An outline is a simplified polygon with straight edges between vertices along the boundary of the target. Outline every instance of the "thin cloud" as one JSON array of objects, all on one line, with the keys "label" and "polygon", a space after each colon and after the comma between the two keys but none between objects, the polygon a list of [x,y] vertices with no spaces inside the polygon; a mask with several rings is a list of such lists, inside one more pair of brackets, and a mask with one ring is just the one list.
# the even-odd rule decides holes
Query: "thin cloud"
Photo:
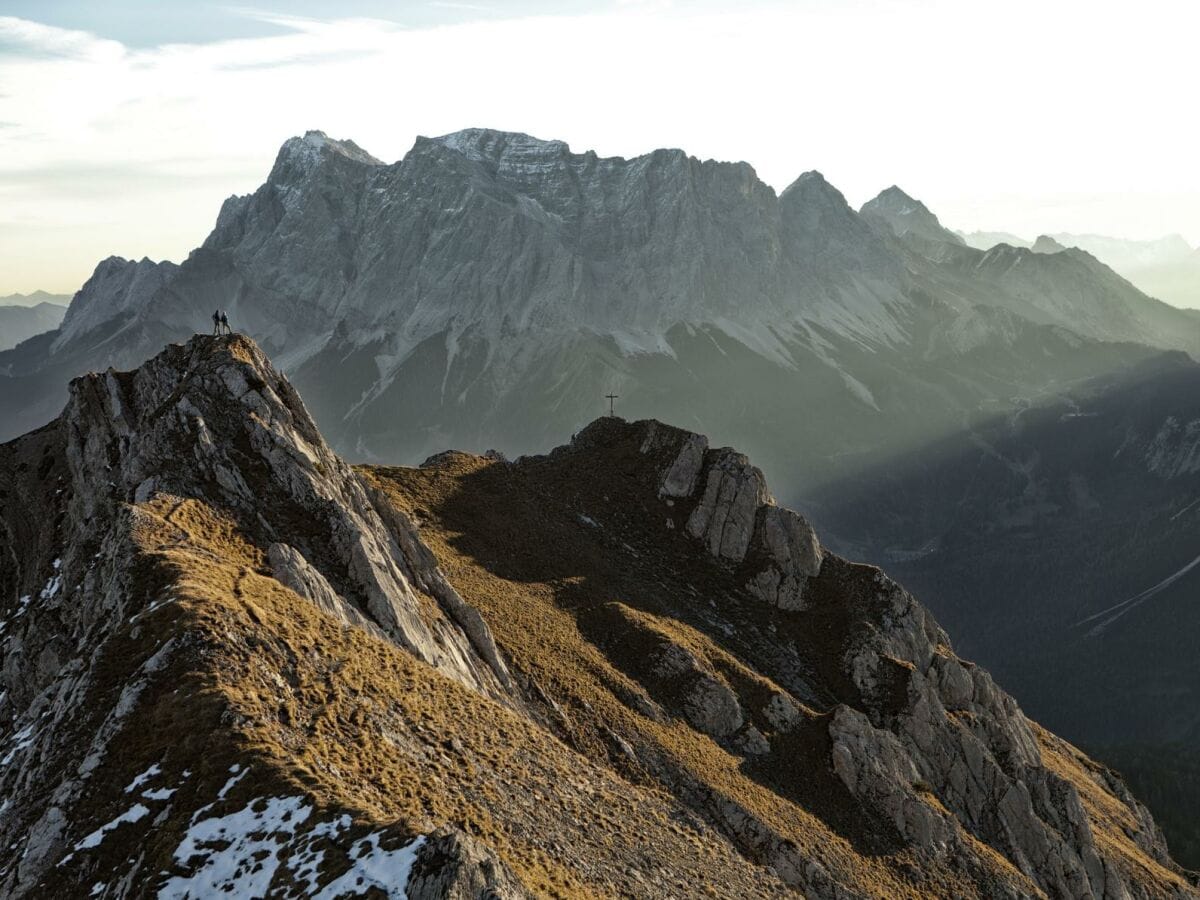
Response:
[{"label": "thin cloud", "polygon": [[[629,157],[663,146],[681,147],[698,157],[747,161],[777,190],[808,169],[818,168],[857,205],[893,181],[925,201],[950,227],[1018,232],[1094,231],[1145,237],[1180,230],[1194,243],[1200,240],[1200,177],[1193,163],[1189,121],[1190,36],[1200,30],[1200,12],[1161,0],[1145,0],[1136,22],[1073,0],[1043,8],[1031,0],[1013,0],[1012,15],[999,18],[973,4],[810,0],[723,12],[681,4],[672,9],[610,5],[587,15],[473,16],[471,21],[417,28],[375,19],[321,19],[281,15],[249,6],[230,7],[278,27],[278,34],[133,49],[95,35],[0,17],[0,42],[18,49],[0,54],[0,121],[17,127],[0,127],[0,184],[9,217],[33,210],[60,218],[65,238],[56,247],[47,233],[0,242],[0,291],[77,287],[113,240],[146,256],[180,258],[204,239],[225,196],[252,191],[265,176],[282,141],[311,127],[353,140],[383,160],[400,159],[418,134],[439,134],[481,124],[565,140],[575,149]],[[1114,46],[1148,49],[1120,69],[1109,65]],[[1008,47],[1025,46],[1024,64],[1013,67]],[[1081,20],[1089,22],[1089,41],[1074,39]]]},{"label": "thin cloud", "polygon": [[100,39],[86,32],[58,28],[10,16],[0,16],[0,47],[7,53],[37,59],[72,59],[99,62],[110,61],[124,55],[125,49],[119,42]]}]

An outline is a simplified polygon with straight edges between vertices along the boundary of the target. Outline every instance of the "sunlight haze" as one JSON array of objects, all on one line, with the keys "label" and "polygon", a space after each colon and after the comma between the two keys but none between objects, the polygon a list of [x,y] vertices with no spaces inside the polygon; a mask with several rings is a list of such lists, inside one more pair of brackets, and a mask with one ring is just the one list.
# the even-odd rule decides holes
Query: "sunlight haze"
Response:
[{"label": "sunlight haze", "polygon": [[951,228],[1016,233],[1087,232],[1146,239],[1179,232],[1193,246],[1200,242],[1200,175],[1195,164],[1195,119],[1185,102],[1194,79],[1195,6],[1173,3],[1006,3],[812,1],[742,4],[733,13],[711,3],[345,3],[341,19],[319,18],[315,2],[256,7],[115,2],[92,17],[63,3],[6,3],[0,22],[0,293],[75,290],[108,255],[181,260],[206,238],[224,197],[257,188],[285,138],[314,128],[353,141],[388,163],[404,156],[418,135],[436,135],[478,125],[566,140],[574,150],[629,156],[677,146],[700,158],[747,161],[778,191],[806,170],[819,169],[856,207],[893,182],[924,202]]}]

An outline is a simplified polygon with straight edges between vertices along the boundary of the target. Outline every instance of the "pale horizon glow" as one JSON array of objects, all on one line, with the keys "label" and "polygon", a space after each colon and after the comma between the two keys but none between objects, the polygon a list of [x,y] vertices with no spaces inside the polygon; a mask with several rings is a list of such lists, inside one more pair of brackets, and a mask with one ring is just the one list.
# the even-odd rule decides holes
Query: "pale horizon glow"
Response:
[{"label": "pale horizon glow", "polygon": [[[416,139],[480,125],[564,140],[575,150],[630,157],[661,147],[679,147],[700,158],[748,161],[777,192],[810,168],[819,170],[857,207],[893,182],[924,202],[952,229],[1010,232],[1029,239],[1050,232],[1096,233],[1139,240],[1177,233],[1200,245],[1200,184],[1191,107],[1194,35],[1200,32],[1200,8],[1167,0],[985,4],[924,0],[814,0],[747,3],[730,14],[717,7],[625,0],[548,16],[528,4],[393,4],[423,9],[424,20],[380,18],[375,0],[372,18],[320,18],[223,7],[225,16],[267,29],[192,43],[124,41],[28,18],[0,17],[0,296],[17,292],[73,293],[107,255],[180,261],[209,234],[223,198],[252,191],[263,181],[283,140],[312,128],[350,139],[387,163],[400,159]],[[438,22],[438,9],[456,13]]]}]

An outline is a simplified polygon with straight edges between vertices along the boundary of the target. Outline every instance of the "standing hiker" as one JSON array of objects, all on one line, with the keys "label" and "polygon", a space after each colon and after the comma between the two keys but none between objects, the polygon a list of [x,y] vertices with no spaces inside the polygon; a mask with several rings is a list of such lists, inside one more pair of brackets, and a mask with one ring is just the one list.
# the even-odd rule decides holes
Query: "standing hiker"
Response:
[{"label": "standing hiker", "polygon": [[220,327],[223,333],[228,334],[232,334],[227,315],[225,311],[221,311],[220,316]]},{"label": "standing hiker", "polygon": [[213,335],[215,336],[220,334],[221,322],[221,314],[219,310],[215,310],[212,315],[213,327]]}]

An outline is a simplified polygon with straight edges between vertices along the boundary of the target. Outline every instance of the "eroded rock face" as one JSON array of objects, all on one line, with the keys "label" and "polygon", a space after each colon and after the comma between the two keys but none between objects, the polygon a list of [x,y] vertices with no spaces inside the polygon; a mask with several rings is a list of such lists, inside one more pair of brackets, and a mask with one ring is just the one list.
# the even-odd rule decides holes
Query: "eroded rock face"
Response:
[{"label": "eroded rock face", "polygon": [[[488,636],[437,574],[413,527],[388,511],[386,525],[364,482],[327,447],[292,386],[276,372],[254,343],[245,339],[198,336],[185,345],[174,345],[134,372],[85,376],[72,383],[71,399],[63,415],[73,484],[71,515],[81,523],[120,504],[144,502],[159,494],[208,500],[239,515],[247,530],[262,534],[286,584],[303,586],[304,595],[356,625],[366,619],[393,641],[473,687],[502,696],[508,675]],[[423,615],[417,594],[423,591],[450,605],[440,616]],[[279,540],[282,522],[289,528],[287,548]]]},{"label": "eroded rock face", "polygon": [[[985,671],[956,659],[929,613],[905,591],[881,573],[860,574],[871,626],[859,629],[845,652],[846,667],[860,692],[870,723],[889,732],[886,752],[876,757],[918,775],[965,829],[998,849],[1035,883],[1052,895],[1087,897],[1123,896],[1126,890],[1101,861],[1076,788],[1046,768],[1033,729],[1011,697],[999,690]],[[904,799],[897,795],[877,801],[914,836],[935,834],[927,820],[909,822]]]},{"label": "eroded rock face", "polygon": [[[845,562],[824,552],[811,527],[800,515],[775,506],[758,469],[732,450],[703,450],[690,434],[650,421],[621,426],[640,436],[639,448],[658,468],[657,494],[673,515],[686,517],[685,533],[733,573],[748,574],[746,593],[794,616],[799,629],[812,602],[834,603],[846,629],[834,664],[857,696],[835,706],[828,721],[829,765],[837,780],[874,816],[890,825],[905,843],[941,858],[970,858],[969,840],[982,840],[1014,864],[1033,886],[1053,897],[1132,897],[1153,895],[1099,849],[1077,785],[1048,768],[1034,727],[984,670],[955,656],[946,633],[911,595],[877,569]],[[754,725],[736,721],[723,693],[699,680],[689,721],[699,730],[726,738],[745,755],[773,752]],[[788,693],[776,693],[759,710],[760,722],[782,734],[806,725],[806,716]],[[1144,820],[1139,804],[1122,801],[1138,826],[1136,844],[1157,860],[1164,851],[1156,828]],[[658,657],[663,675],[690,670],[691,652],[667,648]],[[743,811],[730,821],[749,843],[752,832],[766,827]],[[995,885],[995,896],[1021,896],[1026,889]],[[796,884],[814,887],[802,869],[795,869]],[[617,440],[615,425],[594,441]],[[1190,896],[1187,888],[1177,887],[1177,896]]]},{"label": "eroded rock face", "polygon": [[[703,466],[708,444],[708,439],[704,435],[690,434],[685,438],[677,456],[663,477],[660,492],[663,497],[678,498],[690,496],[695,488]],[[660,429],[652,429],[651,433],[643,443],[643,453],[654,447],[654,435]]]},{"label": "eroded rock face", "polygon": [[505,863],[489,848],[457,829],[443,828],[428,837],[419,850],[406,886],[406,897],[410,900],[524,900],[530,896]]},{"label": "eroded rock face", "polygon": [[383,636],[382,632],[375,623],[349,604],[339,595],[321,572],[310,565],[300,552],[287,544],[275,543],[268,549],[268,558],[275,578],[325,611],[342,619],[348,623],[371,630]]},{"label": "eroded rock face", "polygon": [[813,528],[799,513],[776,506],[761,471],[744,456],[729,449],[707,450],[707,438],[650,421],[635,424],[646,433],[641,445],[641,453],[673,455],[663,472],[659,489],[660,497],[695,501],[685,524],[686,533],[704,543],[710,554],[731,563],[747,563],[755,568],[747,583],[748,590],[768,605],[794,611],[804,608],[806,581],[820,572],[823,551]]},{"label": "eroded rock face", "polygon": [[920,779],[916,766],[898,738],[891,732],[873,727],[866,716],[845,706],[839,706],[829,726],[829,733],[833,742],[831,753],[833,770],[852,794],[893,824],[907,842],[928,848],[944,849],[946,844],[957,837],[953,817],[937,810],[919,797]]},{"label": "eroded rock face", "polygon": [[[771,502],[761,471],[750,464],[745,456],[726,449],[716,450],[708,465],[704,490],[687,523],[687,533],[705,542],[710,554],[738,562],[744,559],[755,531],[756,515],[759,507]],[[686,445],[682,452],[687,453],[690,448]]]},{"label": "eroded rock face", "polygon": [[745,721],[743,711],[735,693],[692,653],[678,644],[661,641],[651,658],[649,668],[651,677],[667,690],[680,696],[680,711],[693,727],[716,738],[727,738],[740,729]]}]

